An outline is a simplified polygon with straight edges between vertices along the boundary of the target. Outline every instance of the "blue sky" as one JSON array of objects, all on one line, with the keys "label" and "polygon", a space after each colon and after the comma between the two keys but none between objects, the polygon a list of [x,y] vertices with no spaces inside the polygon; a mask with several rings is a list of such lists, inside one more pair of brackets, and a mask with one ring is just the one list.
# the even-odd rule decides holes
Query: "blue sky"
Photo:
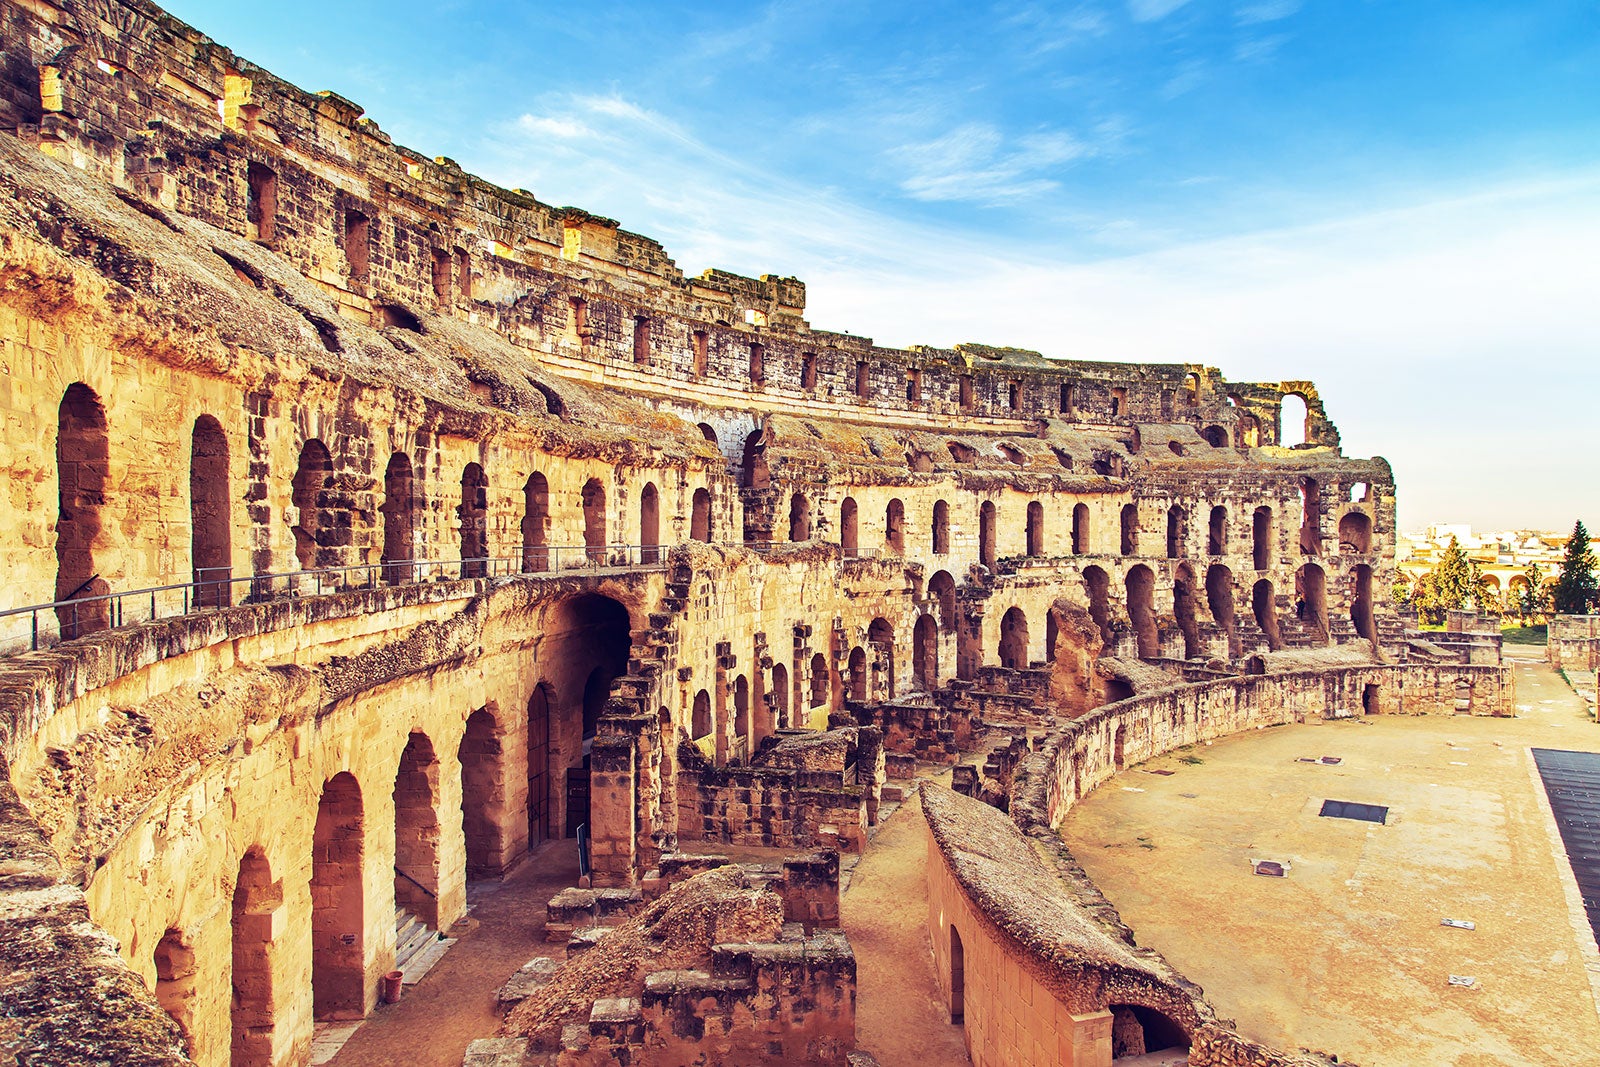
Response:
[{"label": "blue sky", "polygon": [[395,140],[556,204],[577,204],[661,240],[682,268],[797,275],[809,284],[811,322],[897,345],[984,340],[1078,358],[1204,361],[1236,379],[1314,379],[1352,455],[1385,455],[1395,466],[1405,527],[1440,521],[1567,528],[1576,516],[1600,524],[1600,151],[1600,4],[1453,0],[1127,0],[1074,4],[657,3],[302,2],[265,5],[173,0],[170,10],[241,54],[311,91],[328,87],[358,102]]}]

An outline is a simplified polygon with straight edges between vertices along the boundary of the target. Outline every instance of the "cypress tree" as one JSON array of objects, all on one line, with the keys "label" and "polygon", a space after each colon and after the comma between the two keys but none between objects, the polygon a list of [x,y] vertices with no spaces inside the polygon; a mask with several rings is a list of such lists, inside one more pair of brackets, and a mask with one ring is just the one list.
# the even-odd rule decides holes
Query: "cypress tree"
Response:
[{"label": "cypress tree", "polygon": [[1573,533],[1567,544],[1560,571],[1553,586],[1552,595],[1554,610],[1559,614],[1584,615],[1595,600],[1597,591],[1596,562],[1585,526],[1581,521],[1576,522]]}]

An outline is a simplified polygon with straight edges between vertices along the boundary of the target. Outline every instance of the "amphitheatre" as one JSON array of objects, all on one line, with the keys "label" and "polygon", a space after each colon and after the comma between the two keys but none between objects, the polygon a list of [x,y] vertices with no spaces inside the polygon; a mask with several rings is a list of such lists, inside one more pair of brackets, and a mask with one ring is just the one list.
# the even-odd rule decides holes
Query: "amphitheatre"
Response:
[{"label": "amphitheatre", "polygon": [[[551,206],[395,143],[349,99],[292,87],[144,0],[0,0],[0,418],[0,561],[0,1047],[15,1063],[222,1066],[442,1062],[426,1039],[482,1024],[448,1055],[472,1064],[1202,1064],[1577,1062],[1595,1047],[1594,947],[1529,770],[1528,746],[1596,748],[1543,664],[1509,665],[1468,623],[1425,641],[1394,607],[1395,481],[1385,460],[1347,457],[1312,382],[1233,382],[1205,364],[1103,364],[978,343],[900,350],[810,325],[801,280],[680,271],[661,245],[580,208]],[[1322,801],[1394,806],[1388,826],[1317,819]],[[1473,940],[1475,989],[1446,984],[1454,935]],[[1435,909],[1476,906],[1477,931],[1440,930]],[[1305,407],[1303,435],[1282,417],[1290,397]]]}]

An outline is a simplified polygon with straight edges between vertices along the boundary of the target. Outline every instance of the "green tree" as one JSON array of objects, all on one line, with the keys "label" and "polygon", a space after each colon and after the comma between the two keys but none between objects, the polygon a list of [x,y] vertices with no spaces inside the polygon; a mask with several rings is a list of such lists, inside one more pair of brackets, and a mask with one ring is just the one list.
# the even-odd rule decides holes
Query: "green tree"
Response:
[{"label": "green tree", "polygon": [[1581,520],[1575,523],[1574,531],[1567,544],[1560,571],[1555,579],[1552,595],[1554,611],[1561,614],[1581,615],[1587,612],[1597,593],[1596,558],[1591,549],[1586,528]]},{"label": "green tree", "polygon": [[1549,582],[1537,560],[1529,563],[1524,575],[1526,581],[1525,585],[1515,587],[1516,591],[1518,613],[1526,619],[1549,611],[1550,597]]}]

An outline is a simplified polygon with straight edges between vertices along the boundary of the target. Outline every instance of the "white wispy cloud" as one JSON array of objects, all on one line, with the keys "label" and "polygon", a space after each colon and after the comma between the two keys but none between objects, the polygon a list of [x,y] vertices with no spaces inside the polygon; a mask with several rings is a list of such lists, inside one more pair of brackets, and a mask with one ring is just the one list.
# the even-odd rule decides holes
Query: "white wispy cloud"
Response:
[{"label": "white wispy cloud", "polygon": [[1189,0],[1128,0],[1128,10],[1134,21],[1149,22],[1161,20],[1186,4]]},{"label": "white wispy cloud", "polygon": [[1242,25],[1247,25],[1277,21],[1287,18],[1297,13],[1302,5],[1300,0],[1261,0],[1259,2],[1242,5],[1235,12],[1235,20]]},{"label": "white wispy cloud", "polygon": [[914,199],[930,201],[962,201],[992,206],[1037,196],[1057,189],[1060,183],[1047,172],[1090,154],[1090,148],[1067,132],[1056,130],[1036,131],[1009,139],[991,123],[967,122],[932,140],[904,145],[893,154],[908,171],[899,186]]}]

